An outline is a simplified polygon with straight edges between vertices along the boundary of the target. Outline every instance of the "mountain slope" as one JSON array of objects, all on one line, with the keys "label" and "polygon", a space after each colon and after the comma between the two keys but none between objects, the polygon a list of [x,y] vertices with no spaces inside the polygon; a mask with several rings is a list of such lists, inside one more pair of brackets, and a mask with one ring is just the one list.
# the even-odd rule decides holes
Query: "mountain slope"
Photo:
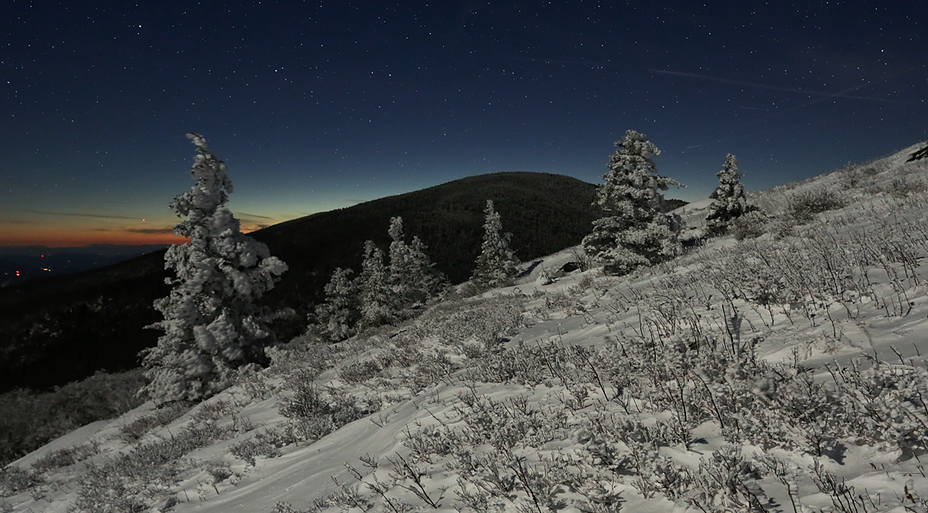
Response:
[{"label": "mountain slope", "polygon": [[[391,216],[402,216],[408,237],[417,235],[429,246],[428,253],[437,267],[457,283],[467,278],[479,250],[483,219],[482,210],[487,199],[494,200],[506,230],[513,233],[512,245],[521,259],[529,260],[579,242],[597,215],[592,205],[596,186],[566,176],[538,173],[502,173],[466,178],[438,186],[293,220],[251,233],[291,267],[266,302],[275,306],[296,308],[298,316],[278,327],[284,341],[305,330],[305,315],[320,297],[334,267],[359,267],[362,243],[369,238],[385,246],[388,242],[387,229]],[[0,392],[16,387],[47,388],[85,377],[100,369],[123,370],[137,366],[137,352],[156,343],[158,332],[141,328],[160,319],[151,302],[167,294],[162,251],[104,268],[0,289]]]},{"label": "mountain slope", "polygon": [[336,266],[351,267],[359,272],[364,240],[372,240],[386,250],[390,241],[387,231],[391,216],[402,216],[407,237],[417,236],[428,246],[427,253],[438,269],[445,273],[454,284],[468,279],[479,251],[482,236],[483,210],[487,199],[492,200],[501,217],[504,230],[513,234],[511,245],[520,259],[527,261],[578,243],[590,230],[591,223],[600,214],[592,205],[595,198],[595,186],[566,176],[541,173],[514,172],[473,176],[418,191],[371,201],[347,208],[322,213],[282,223],[251,233],[254,237],[268,244],[273,254],[288,263],[291,269],[270,297],[278,304],[312,303],[322,298],[321,291]]},{"label": "mountain slope", "polygon": [[[143,406],[120,418],[85,427],[15,462],[0,479],[0,501],[10,511],[141,511],[287,513],[357,511],[483,511],[660,512],[664,511],[895,512],[928,511],[928,483],[923,462],[928,450],[928,265],[928,163],[906,164],[894,157],[753,197],[759,204],[789,206],[768,211],[767,233],[752,240],[714,239],[673,261],[621,277],[603,276],[598,268],[540,281],[540,267],[515,286],[438,304],[405,325],[366,332],[344,343],[315,345],[304,339],[273,351],[274,366],[244,375],[238,385],[192,408]],[[839,200],[808,218],[796,216],[796,204],[825,191]],[[572,258],[569,249],[543,258],[546,269],[556,269]]]}]

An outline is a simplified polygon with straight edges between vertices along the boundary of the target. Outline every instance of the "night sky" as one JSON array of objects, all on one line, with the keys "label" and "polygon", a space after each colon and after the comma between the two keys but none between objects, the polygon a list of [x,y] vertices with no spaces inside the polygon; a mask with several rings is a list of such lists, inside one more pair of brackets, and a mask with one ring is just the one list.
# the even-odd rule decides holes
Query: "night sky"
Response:
[{"label": "night sky", "polygon": [[4,0],[0,14],[0,245],[44,244],[54,246],[168,241],[177,218],[166,205],[193,184],[188,172],[196,150],[184,133],[203,133],[217,157],[226,161],[235,189],[228,205],[249,229],[478,174],[505,171],[553,172],[599,184],[615,142],[630,128],[644,133],[664,152],[656,160],[660,174],[675,177],[689,186],[667,195],[690,200],[708,196],[727,152],[736,153],[748,190],[766,188],[869,160],[928,139],[928,7],[920,0],[889,2],[759,2],[457,1],[405,2],[332,0],[300,2],[93,1],[63,2]]}]

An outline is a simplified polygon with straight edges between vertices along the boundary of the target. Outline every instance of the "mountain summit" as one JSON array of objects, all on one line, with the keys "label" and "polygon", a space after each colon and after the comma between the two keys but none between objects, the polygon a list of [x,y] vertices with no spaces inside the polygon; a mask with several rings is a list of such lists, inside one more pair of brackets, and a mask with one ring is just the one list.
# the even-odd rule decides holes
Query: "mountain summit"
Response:
[{"label": "mountain summit", "polygon": [[[365,239],[386,247],[389,241],[387,230],[391,216],[402,216],[407,232],[418,236],[428,247],[435,266],[457,284],[469,278],[481,244],[484,205],[491,199],[512,237],[512,249],[525,262],[578,243],[599,214],[593,205],[596,186],[567,176],[543,173],[511,172],[475,176],[424,189],[288,221],[250,233],[290,266],[290,270],[266,299],[271,304],[296,308],[297,316],[278,331],[284,340],[305,330],[306,314],[322,297],[323,288],[335,267],[359,268]],[[18,286],[0,289],[0,392],[17,387],[48,388],[86,377],[98,370],[118,371],[138,366],[137,352],[156,343],[157,332],[142,328],[159,320],[152,301],[167,294],[163,264],[164,253],[159,251],[122,263],[65,276],[41,279]]]}]

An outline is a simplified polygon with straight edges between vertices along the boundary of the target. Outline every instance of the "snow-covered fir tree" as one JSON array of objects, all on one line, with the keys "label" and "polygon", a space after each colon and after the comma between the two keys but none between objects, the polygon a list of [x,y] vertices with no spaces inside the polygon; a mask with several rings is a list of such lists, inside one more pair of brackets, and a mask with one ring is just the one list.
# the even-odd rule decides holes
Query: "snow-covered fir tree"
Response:
[{"label": "snow-covered fir tree", "polygon": [[408,308],[423,304],[430,298],[437,294],[444,288],[446,280],[442,273],[435,269],[429,258],[425,253],[426,247],[416,235],[408,245],[404,239],[403,223],[401,217],[392,217],[388,232],[392,240],[389,250],[389,277],[388,281],[395,311],[400,312]]},{"label": "snow-covered fir tree", "polygon": [[324,289],[325,295],[325,302],[316,306],[315,313],[316,320],[315,327],[322,336],[333,342],[344,340],[356,333],[361,316],[361,301],[358,283],[351,278],[354,270],[348,269],[336,268]]},{"label": "snow-covered fir tree", "polygon": [[511,233],[502,233],[501,217],[494,209],[493,200],[487,200],[485,210],[484,234],[481,249],[481,253],[476,260],[476,264],[472,279],[479,287],[492,288],[509,284],[518,273],[519,261],[510,247]]},{"label": "snow-covered fir tree", "polygon": [[150,326],[164,331],[156,347],[144,351],[143,366],[150,383],[142,390],[157,403],[203,399],[229,386],[236,367],[262,360],[264,347],[276,341],[274,334],[265,323],[264,311],[254,302],[270,289],[288,267],[282,260],[270,255],[267,246],[240,232],[240,224],[225,205],[233,189],[225,164],[213,155],[201,135],[187,134],[199,150],[190,173],[197,183],[188,191],[176,197],[170,206],[179,216],[187,218],[174,228],[174,234],[190,238],[190,242],[170,247],[165,255],[165,267],[175,270],[176,278],[166,280],[173,288],[168,296],[155,301],[154,307],[165,316],[163,320]]},{"label": "snow-covered fir tree", "polygon": [[427,247],[418,236],[414,236],[409,244],[410,264],[409,268],[413,273],[414,279],[412,280],[415,285],[412,289],[414,304],[422,303],[439,295],[448,287],[447,277],[437,269],[426,253]]},{"label": "snow-covered fir tree", "polygon": [[674,257],[680,253],[681,247],[678,239],[679,229],[679,219],[675,216],[662,213],[664,199],[661,191],[667,190],[671,185],[682,186],[677,180],[656,175],[657,168],[652,158],[661,152],[645,135],[629,129],[624,138],[615,143],[617,149],[608,166],[609,170],[603,177],[606,182],[598,187],[596,204],[602,208],[606,215],[593,222],[593,232],[583,239],[584,251],[593,258],[603,262],[607,271],[616,274],[625,274],[640,266],[650,265]]},{"label": "snow-covered fir tree", "polygon": [[362,271],[357,280],[360,297],[360,326],[365,327],[376,326],[390,322],[395,316],[392,306],[388,281],[388,271],[384,262],[383,252],[376,245],[373,241],[367,240],[364,246],[364,255],[362,263]]},{"label": "snow-covered fir tree", "polygon": [[706,218],[706,230],[709,235],[720,235],[727,232],[732,221],[743,215],[756,210],[754,206],[748,204],[743,186],[740,180],[740,175],[735,155],[728,153],[725,158],[725,163],[722,170],[717,173],[720,183],[710,196],[713,200],[709,207],[709,213]]}]

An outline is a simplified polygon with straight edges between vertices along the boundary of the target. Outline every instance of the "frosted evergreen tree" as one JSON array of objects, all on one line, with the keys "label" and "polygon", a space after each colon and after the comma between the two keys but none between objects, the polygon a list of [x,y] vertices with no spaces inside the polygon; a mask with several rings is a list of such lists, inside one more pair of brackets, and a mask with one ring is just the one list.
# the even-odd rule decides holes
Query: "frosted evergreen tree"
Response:
[{"label": "frosted evergreen tree", "polygon": [[383,252],[377,247],[373,241],[367,240],[364,247],[364,257],[362,263],[362,271],[358,279],[358,289],[360,296],[360,324],[365,327],[376,326],[392,321],[394,317],[388,282],[388,271],[385,265]]},{"label": "frosted evergreen tree", "polygon": [[472,279],[478,286],[489,288],[498,287],[511,283],[513,278],[518,274],[519,261],[510,247],[511,233],[502,233],[501,217],[494,209],[493,200],[487,200],[485,210],[484,234],[481,249],[481,253],[478,257]]},{"label": "frosted evergreen tree", "polygon": [[605,216],[593,222],[593,232],[583,239],[584,250],[591,257],[604,262],[606,271],[616,274],[625,274],[640,266],[646,266],[674,257],[680,253],[681,247],[678,238],[680,228],[678,217],[662,213],[664,199],[661,191],[667,190],[671,185],[682,186],[677,180],[656,175],[657,168],[652,158],[661,152],[645,135],[629,129],[624,138],[615,143],[617,149],[607,166],[609,170],[603,177],[606,182],[598,187],[596,204],[602,208]]},{"label": "frosted evergreen tree", "polygon": [[709,207],[709,213],[706,218],[707,233],[711,235],[720,235],[727,232],[732,221],[743,215],[756,210],[754,206],[748,204],[743,186],[740,180],[740,175],[735,155],[728,153],[725,158],[725,163],[722,170],[717,173],[720,184],[709,197],[713,200]]},{"label": "frosted evergreen tree", "polygon": [[198,150],[191,173],[197,183],[188,191],[176,197],[170,206],[179,216],[187,218],[174,228],[174,234],[190,238],[189,242],[170,247],[165,256],[165,267],[175,271],[176,278],[166,280],[173,288],[168,296],[155,301],[154,307],[165,316],[163,320],[150,326],[164,331],[156,347],[143,351],[145,375],[151,382],[142,390],[157,403],[203,399],[229,386],[236,367],[262,360],[264,347],[276,341],[274,334],[264,323],[264,312],[254,301],[271,289],[288,265],[269,254],[267,246],[240,232],[240,224],[225,205],[233,188],[225,164],[213,155],[200,135],[187,134]]},{"label": "frosted evergreen tree", "polygon": [[442,272],[435,268],[435,264],[430,259],[425,251],[427,247],[418,236],[413,236],[409,248],[410,262],[409,270],[413,272],[412,286],[413,304],[422,303],[437,296],[448,287],[448,279]]},{"label": "frosted evergreen tree", "polygon": [[344,340],[355,334],[361,317],[361,301],[358,283],[351,279],[353,271],[349,269],[336,268],[324,289],[326,301],[315,308],[316,328],[321,335],[333,342]]},{"label": "frosted evergreen tree", "polygon": [[441,291],[445,283],[445,278],[440,272],[436,270],[425,252],[426,247],[418,237],[413,237],[411,243],[407,244],[404,239],[402,217],[392,217],[388,232],[392,240],[389,250],[389,284],[394,307],[397,312],[413,306],[424,304],[428,299]]}]

